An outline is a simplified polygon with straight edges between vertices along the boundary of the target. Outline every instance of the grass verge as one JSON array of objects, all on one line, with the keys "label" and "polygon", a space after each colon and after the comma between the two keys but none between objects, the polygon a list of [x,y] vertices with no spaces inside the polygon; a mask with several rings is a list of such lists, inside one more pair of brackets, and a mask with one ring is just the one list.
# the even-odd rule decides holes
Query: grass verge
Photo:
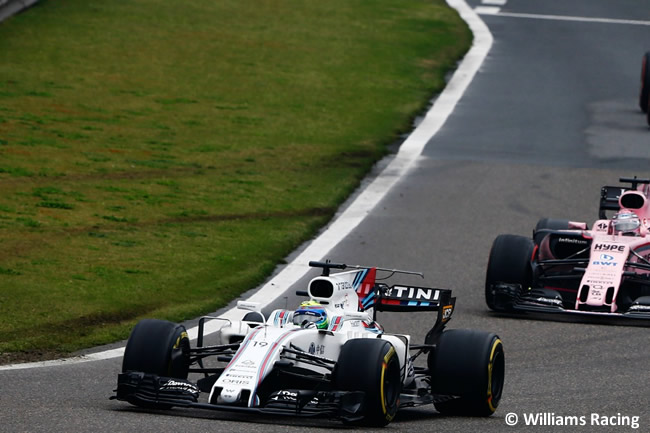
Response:
[{"label": "grass verge", "polygon": [[5,359],[49,357],[125,338],[136,321],[146,316],[181,321],[219,308],[244,291],[261,283],[287,254],[321,228],[398,135],[410,130],[413,119],[444,84],[444,75],[470,46],[471,34],[456,13],[439,0],[332,0],[325,2],[290,0],[168,2],[159,0],[89,2],[82,0],[43,0],[35,7],[0,24],[0,285],[0,351]]}]

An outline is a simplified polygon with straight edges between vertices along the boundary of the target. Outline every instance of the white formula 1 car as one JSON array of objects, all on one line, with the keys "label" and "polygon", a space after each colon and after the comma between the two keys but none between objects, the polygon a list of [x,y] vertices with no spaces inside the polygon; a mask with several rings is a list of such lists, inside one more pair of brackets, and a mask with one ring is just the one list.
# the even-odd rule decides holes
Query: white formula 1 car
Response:
[{"label": "white formula 1 car", "polygon": [[[239,322],[206,316],[201,319],[196,347],[192,347],[184,326],[161,320],[143,320],[134,327],[127,344],[114,398],[147,408],[193,407],[207,409],[306,416],[325,416],[360,425],[383,426],[389,423],[400,408],[432,404],[440,413],[473,416],[489,416],[496,410],[502,394],[505,362],[502,342],[496,334],[476,330],[444,329],[454,310],[455,302],[450,290],[402,285],[388,285],[376,282],[376,272],[422,274],[406,271],[310,261],[310,266],[322,268],[322,275],[311,279],[307,291],[297,293],[310,299],[295,310],[275,310],[266,318],[255,303],[239,301],[238,307],[248,311]],[[410,336],[385,332],[375,319],[378,311],[412,312],[417,311],[435,311],[433,323],[423,344],[411,344]],[[218,333],[219,345],[204,346],[203,330],[207,320],[223,320],[223,325]],[[425,366],[416,366],[416,357],[427,354]],[[187,380],[190,373],[200,375],[196,381]],[[203,364],[209,360],[217,364],[213,368]],[[332,269],[349,270],[331,274]]]}]

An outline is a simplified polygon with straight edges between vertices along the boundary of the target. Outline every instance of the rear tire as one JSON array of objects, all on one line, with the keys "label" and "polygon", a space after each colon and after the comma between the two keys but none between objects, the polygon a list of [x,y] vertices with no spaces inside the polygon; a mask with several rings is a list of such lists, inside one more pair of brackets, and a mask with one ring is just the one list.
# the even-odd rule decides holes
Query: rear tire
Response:
[{"label": "rear tire", "polygon": [[650,52],[646,52],[643,57],[642,61],[641,76],[641,87],[639,100],[639,104],[641,109],[644,113],[648,113],[649,104],[650,100]]},{"label": "rear tire", "polygon": [[569,230],[569,220],[565,219],[547,218],[541,218],[537,223],[535,228],[533,232],[533,237],[535,244],[539,245],[539,244],[543,238],[547,233],[545,232],[537,233],[543,230]]},{"label": "rear tire", "polygon": [[566,219],[550,218],[543,218],[537,221],[535,231],[544,229],[557,230],[568,230],[570,221]]},{"label": "rear tire", "polygon": [[394,347],[387,341],[375,338],[361,338],[349,340],[343,346],[333,376],[333,382],[335,389],[345,391],[365,391],[363,418],[354,424],[379,427],[387,425],[394,417],[399,406],[399,397],[401,390],[401,379],[399,359]]},{"label": "rear tire", "polygon": [[473,330],[451,329],[443,332],[436,345],[436,349],[430,353],[428,362],[432,377],[432,392],[437,395],[454,395],[458,398],[434,403],[436,410],[445,415],[476,416],[489,416],[494,413],[499,404],[503,389],[505,373],[505,358],[502,342],[496,334]]},{"label": "rear tire", "polygon": [[506,234],[497,237],[493,243],[489,257],[486,276],[485,289],[485,297],[487,306],[494,311],[508,311],[512,309],[512,305],[498,301],[495,291],[492,286],[496,283],[517,284],[521,285],[522,290],[527,290],[530,286],[532,280],[530,263],[534,247],[533,242],[529,239],[522,236]]},{"label": "rear tire", "polygon": [[167,321],[152,319],[145,319],[136,324],[131,333],[126,346],[123,359],[122,372],[133,371],[173,378],[187,379],[189,367],[189,356],[190,342],[184,326]]}]

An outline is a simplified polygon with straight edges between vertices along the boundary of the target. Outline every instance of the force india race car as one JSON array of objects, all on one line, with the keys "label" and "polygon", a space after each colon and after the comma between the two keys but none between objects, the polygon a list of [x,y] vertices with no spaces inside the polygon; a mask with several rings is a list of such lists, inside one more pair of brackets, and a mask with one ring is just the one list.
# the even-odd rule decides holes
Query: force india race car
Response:
[{"label": "force india race car", "polygon": [[[531,238],[508,234],[498,236],[493,243],[489,258],[485,286],[486,303],[490,309],[502,312],[528,311],[549,312],[562,312],[578,314],[627,318],[650,319],[650,205],[648,201],[650,193],[650,179],[620,178],[620,181],[632,186],[604,186],[601,190],[599,217],[590,230],[584,222],[545,218],[538,222]],[[616,212],[611,218],[606,217],[608,211]]]},{"label": "force india race car", "polygon": [[[145,408],[189,407],[257,413],[338,418],[346,423],[377,426],[388,425],[400,408],[432,404],[440,413],[487,417],[495,411],[502,395],[505,361],[502,342],[496,334],[476,330],[444,329],[456,306],[450,290],[402,285],[389,286],[375,281],[378,270],[393,273],[422,274],[413,272],[321,262],[310,262],[310,266],[322,268],[322,275],[311,279],[307,291],[296,293],[310,298],[295,310],[274,310],[267,319],[256,303],[239,301],[238,308],[248,311],[239,322],[207,316],[200,319],[196,348],[192,347],[184,326],[165,321],[148,319],[139,322],[132,331],[125,349],[122,368],[114,398]],[[435,319],[422,344],[412,344],[409,335],[389,334],[375,320],[377,311],[411,312],[420,311],[435,311]],[[219,320],[224,323],[217,335],[218,345],[204,345],[204,329],[207,320]],[[416,367],[416,359],[424,354],[422,365]],[[330,274],[331,269],[354,269]],[[198,379],[188,380],[189,374],[196,374]]]}]

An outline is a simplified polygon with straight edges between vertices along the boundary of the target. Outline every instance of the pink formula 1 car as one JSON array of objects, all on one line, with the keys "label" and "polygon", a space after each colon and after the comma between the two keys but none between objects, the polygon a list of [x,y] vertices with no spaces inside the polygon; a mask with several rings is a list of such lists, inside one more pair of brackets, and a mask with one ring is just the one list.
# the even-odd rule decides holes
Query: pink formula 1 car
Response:
[{"label": "pink formula 1 car", "polygon": [[[486,277],[485,292],[488,308],[502,312],[528,311],[555,312],[646,319],[650,318],[650,179],[620,178],[626,186],[604,186],[601,191],[599,218],[589,230],[587,223],[547,218],[539,220],[531,238],[509,234],[497,236],[490,253]],[[608,211],[616,212],[611,217],[607,216]]]}]

